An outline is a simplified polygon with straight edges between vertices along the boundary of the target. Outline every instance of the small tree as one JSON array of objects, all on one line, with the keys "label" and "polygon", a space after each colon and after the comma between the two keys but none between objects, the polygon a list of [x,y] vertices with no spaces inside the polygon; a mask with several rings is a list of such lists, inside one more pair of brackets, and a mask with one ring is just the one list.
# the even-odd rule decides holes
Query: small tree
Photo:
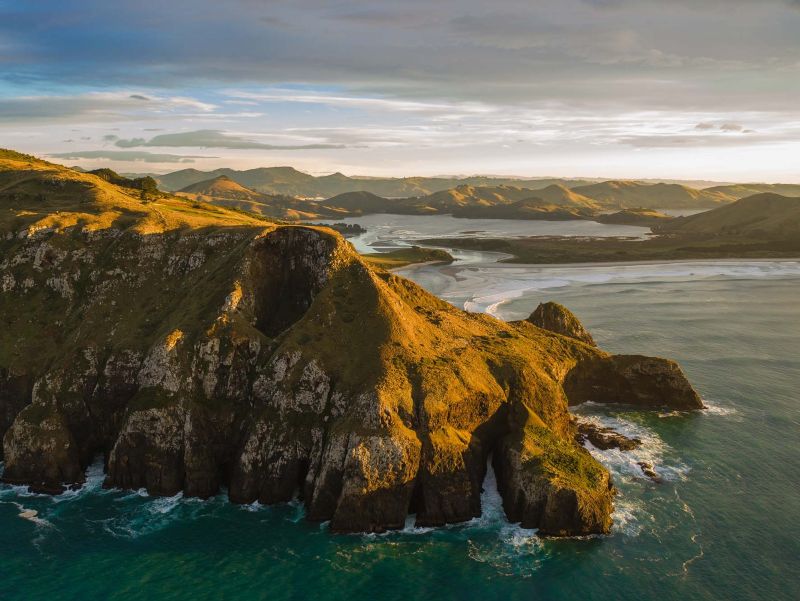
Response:
[{"label": "small tree", "polygon": [[149,176],[145,176],[147,177],[139,178],[137,181],[141,190],[148,193],[158,193],[158,188],[157,183],[155,179]]}]

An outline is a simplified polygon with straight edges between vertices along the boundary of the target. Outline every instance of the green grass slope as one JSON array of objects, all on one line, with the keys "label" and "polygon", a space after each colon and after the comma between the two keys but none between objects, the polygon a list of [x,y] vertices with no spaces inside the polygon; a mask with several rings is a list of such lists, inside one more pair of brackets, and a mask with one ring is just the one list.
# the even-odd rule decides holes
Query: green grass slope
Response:
[{"label": "green grass slope", "polygon": [[800,198],[791,198],[774,194],[758,194],[737,201],[729,205],[694,215],[678,218],[659,226],[656,231],[681,235],[704,235],[776,240],[800,238]]}]

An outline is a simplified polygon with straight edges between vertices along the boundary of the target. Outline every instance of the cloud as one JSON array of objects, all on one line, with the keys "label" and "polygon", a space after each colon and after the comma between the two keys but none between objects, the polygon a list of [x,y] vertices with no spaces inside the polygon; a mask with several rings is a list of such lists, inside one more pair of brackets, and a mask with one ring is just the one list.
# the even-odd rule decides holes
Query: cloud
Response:
[{"label": "cloud", "polygon": [[457,103],[415,101],[374,96],[314,93],[276,88],[260,92],[241,91],[231,90],[225,93],[236,99],[256,100],[262,102],[298,103],[391,112],[433,114],[480,113],[492,112],[495,108],[482,103],[461,102]]},{"label": "cloud", "polygon": [[710,148],[751,148],[755,146],[771,144],[792,143],[796,138],[796,133],[790,133],[765,135],[749,130],[746,136],[679,134],[650,135],[646,134],[622,136],[618,139],[619,143],[637,148],[674,148],[678,147],[695,148],[705,147]]},{"label": "cloud", "polygon": [[92,151],[86,151],[66,152],[51,154],[50,157],[73,160],[86,159],[104,159],[114,161],[142,162],[149,163],[192,163],[196,159],[213,158],[215,157],[195,156],[185,156],[170,154],[165,154],[153,153],[145,151],[124,151],[102,150],[96,150]]},{"label": "cloud", "polygon": [[147,141],[143,138],[123,139],[116,141],[116,146],[123,148],[144,147],[186,147],[236,149],[289,150],[328,149],[340,149],[345,147],[340,144],[330,144],[324,143],[297,145],[277,145],[258,142],[244,137],[228,134],[221,130],[202,130],[158,135]]},{"label": "cloud", "polygon": [[141,96],[124,92],[92,92],[83,94],[67,95],[52,95],[20,96],[0,98],[0,122],[49,122],[84,120],[99,121],[111,121],[131,119],[139,119],[144,117],[163,118],[183,113],[188,109],[203,112],[212,112],[216,106],[190,98],[178,96],[149,98],[144,103]]},{"label": "cloud", "polygon": [[[691,172],[723,164],[717,153],[679,152],[684,147],[720,145],[762,153],[769,140],[791,147],[764,164],[793,170],[800,137],[787,135],[800,121],[800,35],[800,0],[494,0],[405,0],[278,1],[142,0],[132,3],[99,0],[40,0],[36,2],[0,2],[0,136],[5,144],[38,153],[69,151],[71,138],[78,148],[108,147],[116,151],[203,154],[202,147],[224,156],[217,165],[253,166],[278,161],[312,170],[391,171],[396,174],[440,171],[583,169],[584,162],[631,167],[645,154],[653,162],[643,170],[669,169],[669,161],[653,160],[656,153],[633,153],[631,147],[658,147]],[[119,126],[118,139],[102,138]],[[515,141],[513,154],[499,150]]]},{"label": "cloud", "polygon": [[744,126],[737,123],[727,122],[720,124],[709,123],[707,122],[697,123],[695,127],[696,130],[707,131],[718,131],[728,133],[735,133],[740,132],[747,133],[751,133],[753,130],[745,130]]},{"label": "cloud", "polygon": [[[201,84],[210,86],[274,86],[293,82],[340,89],[352,94],[423,103],[440,100],[497,104],[588,103],[662,107],[715,106],[721,110],[779,104],[785,109],[797,92],[800,15],[797,0],[677,0],[668,3],[651,0],[497,0],[491,4],[478,0],[445,0],[438,2],[375,0],[367,5],[359,0],[284,2],[185,0],[141,0],[135,3],[112,3],[101,0],[44,0],[34,3],[1,3],[0,38],[3,42],[2,79],[11,83],[42,82],[76,86],[108,86],[163,90]],[[720,12],[732,1],[737,5],[720,19]],[[134,92],[130,95],[148,98],[150,94]],[[721,70],[737,76],[721,77]]]}]

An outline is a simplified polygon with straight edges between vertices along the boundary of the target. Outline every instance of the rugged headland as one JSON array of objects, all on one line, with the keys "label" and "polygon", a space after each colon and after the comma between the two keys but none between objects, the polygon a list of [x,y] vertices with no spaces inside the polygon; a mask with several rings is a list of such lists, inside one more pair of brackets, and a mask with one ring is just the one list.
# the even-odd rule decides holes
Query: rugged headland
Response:
[{"label": "rugged headland", "polygon": [[338,233],[326,228],[276,225],[244,213],[159,193],[151,194],[5,150],[0,155],[0,430],[3,439],[4,480],[52,493],[83,482],[85,469],[97,454],[105,458],[106,486],[148,490],[151,494],[208,497],[225,488],[234,503],[277,503],[301,495],[310,520],[329,521],[334,532],[377,531],[402,527],[411,512],[422,526],[464,521],[480,514],[481,485],[491,457],[508,519],[555,536],[609,532],[614,490],[608,471],[578,444],[568,406],[588,401],[693,410],[703,405],[676,363],[662,358],[611,355],[597,348],[577,320],[562,307],[546,306],[528,320],[508,323],[459,310],[404,279],[366,263]]}]

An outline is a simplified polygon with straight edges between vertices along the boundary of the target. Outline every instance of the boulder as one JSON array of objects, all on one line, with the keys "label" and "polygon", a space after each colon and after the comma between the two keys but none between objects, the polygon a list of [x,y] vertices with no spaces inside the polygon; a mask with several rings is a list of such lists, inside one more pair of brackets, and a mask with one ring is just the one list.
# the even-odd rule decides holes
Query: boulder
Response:
[{"label": "boulder", "polygon": [[598,426],[590,422],[578,420],[576,440],[581,444],[587,441],[597,448],[602,450],[617,449],[624,451],[629,451],[640,447],[642,443],[640,439],[636,438],[629,438],[617,432],[613,428]]}]

